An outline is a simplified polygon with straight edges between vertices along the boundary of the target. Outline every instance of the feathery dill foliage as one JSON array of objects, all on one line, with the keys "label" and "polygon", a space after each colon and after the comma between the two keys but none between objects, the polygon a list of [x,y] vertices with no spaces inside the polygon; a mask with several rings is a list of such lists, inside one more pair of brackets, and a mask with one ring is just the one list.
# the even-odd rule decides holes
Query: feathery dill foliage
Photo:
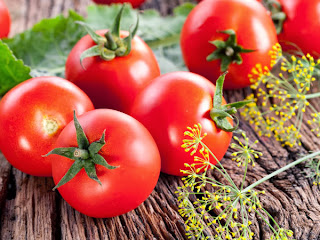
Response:
[{"label": "feathery dill foliage", "polygon": [[311,174],[310,172],[308,176],[310,178],[313,178],[313,185],[320,186],[320,157],[318,156],[315,157],[309,160],[307,164],[306,163],[306,168],[311,170]]},{"label": "feathery dill foliage", "polygon": [[[181,171],[188,176],[183,177],[184,185],[178,188],[179,214],[185,218],[186,231],[189,238],[222,240],[227,239],[242,240],[253,239],[254,235],[251,229],[251,214],[255,213],[265,220],[273,233],[270,239],[289,239],[292,235],[292,231],[281,228],[267,211],[263,209],[259,199],[259,195],[265,192],[253,190],[253,184],[246,188],[244,186],[249,163],[254,164],[254,158],[257,158],[263,154],[251,148],[258,142],[251,143],[244,133],[242,133],[244,144],[238,137],[234,137],[239,144],[233,143],[231,147],[236,150],[233,154],[233,160],[237,161],[239,166],[245,166],[245,171],[240,188],[236,185],[230,176],[217,159],[219,167],[210,163],[210,157],[216,158],[207,146],[202,141],[206,134],[201,133],[202,128],[200,124],[196,124],[193,128],[188,127],[185,133],[186,138],[183,142],[182,146],[187,153],[191,151],[191,155],[199,154],[199,156],[194,156],[194,161],[191,165],[187,164],[188,170]],[[209,176],[211,170],[218,171],[229,184],[225,184]],[[272,226],[265,217],[261,213],[265,213],[274,224]]]},{"label": "feathery dill foliage", "polygon": [[258,133],[269,137],[273,134],[278,141],[282,142],[283,146],[287,146],[292,147],[296,144],[300,145],[302,121],[305,113],[308,108],[311,113],[312,120],[307,122],[312,126],[312,131],[316,132],[317,136],[320,136],[320,114],[310,102],[309,100],[313,98],[320,97],[320,93],[310,93],[313,84],[316,80],[315,76],[319,74],[318,65],[320,64],[320,60],[315,61],[313,57],[308,54],[298,58],[292,55],[288,57],[284,57],[280,45],[276,44],[270,53],[272,61],[270,66],[263,67],[258,63],[249,76],[250,80],[255,83],[251,88],[256,89],[256,93],[248,96],[247,99],[254,100],[253,102],[245,106],[241,114],[253,125]]}]

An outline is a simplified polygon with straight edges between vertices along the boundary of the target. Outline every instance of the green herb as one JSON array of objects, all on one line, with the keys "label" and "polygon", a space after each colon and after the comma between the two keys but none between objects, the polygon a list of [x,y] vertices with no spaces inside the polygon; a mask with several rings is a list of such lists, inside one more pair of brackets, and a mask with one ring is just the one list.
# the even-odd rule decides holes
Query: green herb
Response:
[{"label": "green herb", "polygon": [[253,100],[253,102],[247,105],[241,114],[253,125],[258,133],[269,137],[274,134],[276,140],[282,142],[282,145],[292,147],[296,144],[300,145],[302,123],[304,115],[310,112],[312,119],[307,122],[311,127],[313,132],[320,136],[320,114],[310,101],[311,99],[320,97],[320,92],[314,93],[311,92],[314,83],[319,73],[320,60],[315,61],[313,57],[308,54],[299,58],[293,55],[286,57],[283,56],[280,44],[276,44],[270,54],[273,60],[270,67],[257,64],[250,76],[251,80],[256,83],[251,87],[258,90],[246,98],[249,100]]},{"label": "green herb", "polygon": [[[293,235],[292,231],[281,227],[275,220],[263,207],[258,195],[265,194],[264,190],[258,191],[253,188],[282,172],[309,159],[313,159],[320,155],[319,151],[300,158],[289,164],[264,177],[248,186],[245,185],[249,164],[254,165],[254,159],[258,159],[262,154],[254,149],[256,141],[252,143],[243,131],[241,139],[235,136],[236,142],[230,146],[236,150],[232,155],[234,161],[238,162],[238,166],[244,166],[244,174],[240,186],[236,184],[223,166],[216,158],[209,148],[203,143],[203,139],[208,134],[200,132],[202,129],[200,124],[196,124],[193,128],[189,127],[185,133],[186,138],[183,142],[182,147],[194,157],[194,163],[185,165],[190,169],[181,171],[188,176],[183,178],[184,184],[178,188],[179,213],[185,218],[186,231],[189,238],[222,240],[227,239],[245,240],[254,238],[254,233],[251,228],[253,213],[257,215],[265,222],[272,232],[270,239],[279,240],[285,240],[292,239]],[[218,180],[210,175],[211,170],[217,171],[222,177],[222,181]],[[209,158],[215,158],[217,165],[213,165],[210,161]]]},{"label": "green herb", "polygon": [[[61,15],[51,19],[46,19],[42,20],[29,30],[15,36],[11,39],[5,40],[16,57],[23,60],[26,65],[30,66],[32,70],[31,75],[34,77],[47,75],[64,77],[64,66],[68,55],[75,43],[85,34],[84,30],[74,22],[78,20],[84,20],[81,16],[70,10],[68,18]],[[1,62],[0,61],[0,66],[3,66]]]},{"label": "green herb", "polygon": [[24,65],[23,61],[18,59],[14,56],[12,52],[7,45],[0,40],[0,91],[0,95],[2,95],[8,91],[10,89],[19,83],[30,78],[30,68]]}]

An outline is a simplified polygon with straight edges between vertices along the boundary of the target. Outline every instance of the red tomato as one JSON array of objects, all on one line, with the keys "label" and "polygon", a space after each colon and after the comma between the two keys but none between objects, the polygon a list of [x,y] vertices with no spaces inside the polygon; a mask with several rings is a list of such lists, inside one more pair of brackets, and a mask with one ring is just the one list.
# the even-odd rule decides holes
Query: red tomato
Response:
[{"label": "red tomato", "polygon": [[144,0],[92,0],[96,3],[101,4],[105,4],[122,3],[129,3],[133,6],[132,7],[136,8],[138,7],[146,1]]},{"label": "red tomato", "polygon": [[319,58],[320,50],[320,31],[319,33],[320,25],[320,0],[289,0],[277,0],[281,4],[282,10],[286,15],[283,25],[282,31],[279,33],[278,38],[284,50],[291,50],[289,49],[298,50],[294,47],[289,43],[294,43],[297,47],[301,49],[304,54],[309,53]]},{"label": "red tomato", "polygon": [[[190,71],[197,73],[207,78],[214,83],[225,70],[229,71],[225,81],[224,89],[236,89],[245,87],[251,84],[248,75],[258,62],[264,66],[269,66],[271,60],[268,54],[272,47],[277,41],[276,31],[270,16],[261,4],[255,1],[249,0],[218,0],[210,1],[201,1],[191,12],[187,18],[182,30],[181,37],[181,46],[184,60]],[[236,37],[237,47],[230,46],[226,48],[222,48],[219,54],[231,59],[231,63],[227,68],[222,71],[221,66],[224,62],[219,59],[207,61],[208,56],[218,49],[210,42],[215,41],[227,41],[230,35],[220,32],[230,29],[234,30]],[[244,52],[237,54],[238,50],[238,45],[247,50],[254,50],[251,52]]]},{"label": "red tomato", "polygon": [[9,91],[0,101],[0,148],[7,160],[16,168],[28,174],[39,176],[51,176],[51,162],[42,156],[50,151],[60,132],[73,118],[73,109],[80,115],[85,112],[93,109],[93,104],[86,94],[76,86],[68,81],[57,77],[37,77],[26,81],[18,85]]},{"label": "red tomato", "polygon": [[[100,165],[95,166],[98,179],[101,181],[101,185],[89,178],[84,169],[80,170],[74,178],[60,187],[58,189],[62,197],[74,208],[80,212],[89,216],[102,218],[115,216],[123,214],[139,206],[150,194],[156,185],[160,172],[160,157],[158,149],[154,140],[150,134],[144,126],[136,120],[128,115],[114,110],[106,109],[98,109],[86,113],[80,116],[78,120],[82,128],[90,143],[99,140],[105,130],[105,144],[98,153],[111,165],[119,167],[110,170]],[[52,161],[52,169],[54,181],[57,184],[65,174],[74,162],[74,161],[68,158],[57,155],[51,155]],[[61,133],[55,145],[57,147],[73,147],[78,146],[75,127],[73,122],[70,122]]]},{"label": "red tomato", "polygon": [[[121,111],[127,113],[130,108],[133,101],[137,94],[156,77],[160,75],[159,67],[156,59],[152,51],[142,39],[136,36],[133,38],[131,51],[128,56],[118,57],[110,61],[102,60],[99,56],[89,57],[83,60],[83,68],[80,63],[80,55],[89,48],[96,45],[88,34],[80,40],[71,51],[66,63],[66,78],[77,85],[86,92],[93,102],[96,108],[109,108]],[[107,30],[102,30],[97,33],[102,36]],[[128,34],[122,31],[121,36],[122,38]]]},{"label": "red tomato", "polygon": [[[199,75],[188,72],[173,72],[161,76],[155,79],[136,99],[132,108],[131,115],[147,127],[157,143],[161,156],[161,171],[168,174],[180,176],[184,174],[180,173],[180,169],[188,169],[184,166],[185,162],[190,164],[194,162],[193,157],[186,153],[181,146],[184,138],[184,133],[189,125],[191,128],[195,124],[201,123],[203,129],[203,133],[207,133],[207,135],[203,140],[219,160],[223,157],[228,148],[233,133],[223,131],[218,128],[210,117],[210,111],[213,107],[213,98],[215,87],[211,82]],[[215,159],[211,158],[211,162],[215,164]]]},{"label": "red tomato", "polygon": [[5,4],[3,0],[0,0],[0,38],[8,37],[8,33],[9,35],[11,21],[10,16],[8,9]]}]

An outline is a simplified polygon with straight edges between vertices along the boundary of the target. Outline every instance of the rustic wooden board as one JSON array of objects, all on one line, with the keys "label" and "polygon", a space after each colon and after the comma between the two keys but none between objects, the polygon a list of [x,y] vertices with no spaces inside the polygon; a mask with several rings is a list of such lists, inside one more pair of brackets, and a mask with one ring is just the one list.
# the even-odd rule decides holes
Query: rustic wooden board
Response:
[{"label": "rustic wooden board", "polygon": [[[74,210],[60,197],[59,192],[52,192],[53,182],[50,178],[39,178],[30,176],[12,168],[0,153],[0,215],[1,219],[0,234],[0,239],[38,240],[63,239],[67,240],[100,239],[109,240],[120,239],[186,239],[184,227],[184,220],[178,213],[176,187],[182,184],[180,178],[162,174],[155,189],[149,198],[138,208],[124,215],[108,219],[96,219],[85,216]],[[258,187],[265,189],[266,193],[262,198],[263,205],[282,226],[293,230],[295,239],[303,240],[320,239],[320,193],[317,187],[312,185],[312,181],[306,178],[303,172],[304,163],[277,176]],[[249,139],[259,139],[258,149],[264,153],[263,157],[257,161],[257,166],[249,171],[247,180],[249,184],[297,158],[300,154],[312,150],[319,149],[320,141],[309,130],[308,125],[304,123],[303,130],[302,147],[290,149],[282,148],[280,144],[272,138],[258,137],[251,126],[241,119],[241,127],[248,132]],[[5,0],[10,10],[13,19],[11,36],[28,28],[43,18],[52,17],[62,12],[66,13],[71,7],[84,16],[86,7],[91,0]],[[174,7],[180,4],[186,0],[148,0],[141,8],[157,8],[163,15],[171,14]],[[223,160],[224,165],[236,182],[241,182],[242,172],[230,159],[230,151]],[[258,217],[254,223],[255,239],[267,239],[269,231]],[[242,100],[251,90],[246,89],[226,92],[226,98],[230,101]]]}]

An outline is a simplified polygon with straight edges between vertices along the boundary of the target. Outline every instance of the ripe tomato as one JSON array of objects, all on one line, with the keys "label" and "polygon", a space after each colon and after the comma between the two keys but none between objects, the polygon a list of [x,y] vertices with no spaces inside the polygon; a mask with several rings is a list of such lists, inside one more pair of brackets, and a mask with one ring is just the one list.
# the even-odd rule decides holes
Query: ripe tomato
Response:
[{"label": "ripe tomato", "polygon": [[[223,157],[228,148],[232,136],[232,132],[226,132],[218,128],[210,116],[210,111],[213,107],[213,98],[215,87],[211,82],[199,75],[188,72],[175,72],[165,74],[157,78],[138,96],[133,105],[131,115],[143,124],[150,132],[154,138],[158,146],[161,156],[161,171],[168,174],[180,176],[183,175],[180,170],[186,170],[185,163],[190,164],[194,162],[193,157],[186,153],[181,146],[184,138],[184,133],[189,125],[191,127],[199,123],[202,125],[203,133],[207,133],[207,136],[203,139],[204,143],[208,146],[219,160]],[[215,164],[216,160],[212,158],[210,161]],[[225,103],[223,98],[223,105]]]},{"label": "ripe tomato", "polygon": [[9,91],[0,101],[0,148],[7,160],[16,168],[28,174],[39,176],[51,176],[51,165],[50,161],[42,156],[52,149],[53,145],[62,129],[73,119],[73,109],[80,115],[85,112],[93,109],[93,104],[86,94],[76,86],[68,81],[57,77],[37,77],[26,81],[18,85]]},{"label": "ripe tomato", "polygon": [[[153,190],[159,177],[160,171],[160,155],[156,143],[145,127],[135,119],[119,111],[108,109],[97,109],[86,113],[80,116],[78,120],[88,140],[88,145],[105,138],[105,144],[100,149],[98,153],[101,156],[112,166],[118,166],[114,169],[108,169],[101,165],[95,165],[96,176],[102,184],[100,185],[89,177],[83,168],[69,181],[63,185],[57,188],[64,199],[74,208],[80,212],[89,216],[101,218],[117,216],[125,213],[139,206],[150,194]],[[54,181],[57,184],[76,161],[91,161],[90,157],[86,160],[80,159],[75,161],[59,155],[50,155],[52,166],[52,170]],[[73,121],[64,128],[57,140],[55,147],[61,148],[78,146],[76,130]],[[81,149],[88,149],[91,157],[90,147]],[[105,136],[102,134],[105,130]]]},{"label": "ripe tomato", "polygon": [[133,6],[131,7],[137,8],[146,1],[144,0],[92,0],[96,3],[101,4],[105,4],[122,3],[129,3]]},{"label": "ripe tomato", "polygon": [[[181,46],[184,60],[190,71],[202,75],[214,83],[221,73],[227,70],[228,74],[225,80],[224,89],[236,89],[245,87],[251,84],[248,75],[258,62],[264,66],[269,66],[271,60],[268,54],[274,44],[278,42],[275,28],[269,14],[260,3],[250,0],[217,0],[211,1],[207,1],[201,1],[191,12],[188,16],[182,30],[181,37]],[[206,60],[210,55],[211,61]],[[232,34],[230,30],[234,30]]]},{"label": "ripe tomato", "polygon": [[0,0],[0,38],[8,37],[8,36],[10,29],[11,22],[10,15],[8,9],[5,4],[3,0]]},{"label": "ripe tomato", "polygon": [[[309,1],[301,0],[277,0],[281,7],[280,9],[275,5],[268,5],[275,8],[271,11],[272,16],[275,16],[273,11],[277,13],[281,11],[285,13],[285,18],[283,22],[282,29],[279,29],[278,39],[284,50],[297,50],[297,47],[301,49],[304,54],[309,53],[317,57],[319,56],[320,52],[320,45],[318,44],[320,40],[320,34],[318,30],[320,27],[320,11],[319,13],[320,0],[307,0]],[[292,46],[291,43],[294,43],[296,46]],[[266,1],[260,0],[260,2],[268,2]],[[276,22],[277,25],[280,22]]]},{"label": "ripe tomato", "polygon": [[[138,93],[156,77],[160,75],[159,67],[156,59],[152,51],[142,39],[137,36],[133,37],[131,51],[128,56],[117,57],[109,61],[102,60],[99,56],[90,57],[83,59],[83,68],[80,63],[80,55],[86,50],[95,45],[89,34],[80,40],[75,46],[68,57],[66,64],[66,78],[78,86],[87,93],[93,102],[96,108],[109,108],[121,111],[127,113],[134,99]],[[102,30],[97,32],[102,36],[108,30]],[[122,31],[121,36],[122,38],[128,34]]]}]

